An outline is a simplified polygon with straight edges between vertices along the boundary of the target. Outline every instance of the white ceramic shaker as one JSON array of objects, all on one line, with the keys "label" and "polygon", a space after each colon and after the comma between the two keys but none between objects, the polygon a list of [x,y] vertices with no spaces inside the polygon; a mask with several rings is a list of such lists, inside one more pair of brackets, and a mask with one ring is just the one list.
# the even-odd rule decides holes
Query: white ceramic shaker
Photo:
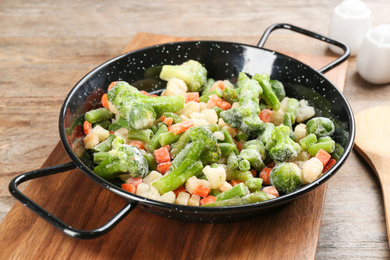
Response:
[{"label": "white ceramic shaker", "polygon": [[383,24],[374,28],[367,33],[365,37],[362,45],[357,56],[357,67],[358,71],[362,78],[371,83],[376,84],[383,84],[390,83],[390,24]]},{"label": "white ceramic shaker", "polygon": [[[351,56],[356,55],[363,41],[364,37],[368,30],[370,30],[372,21],[371,17],[371,13],[370,9],[366,6],[364,2],[360,0],[345,0],[335,7],[331,20],[329,28],[329,37],[336,39],[345,43],[350,47],[351,52]],[[341,49],[335,46],[330,46],[331,50],[339,54],[343,51]]]}]

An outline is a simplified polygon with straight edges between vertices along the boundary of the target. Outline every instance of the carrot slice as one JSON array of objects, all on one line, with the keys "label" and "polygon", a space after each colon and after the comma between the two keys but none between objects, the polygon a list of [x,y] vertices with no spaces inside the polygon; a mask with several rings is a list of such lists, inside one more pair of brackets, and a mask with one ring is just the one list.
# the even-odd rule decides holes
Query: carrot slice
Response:
[{"label": "carrot slice", "polygon": [[176,135],[184,132],[194,125],[193,121],[191,120],[187,120],[179,123],[174,124],[168,127],[168,131],[172,131]]},{"label": "carrot slice", "polygon": [[203,205],[211,203],[216,201],[216,197],[211,195],[208,195],[208,196],[200,200],[200,204]]},{"label": "carrot slice", "polygon": [[327,172],[327,171],[335,165],[336,161],[335,159],[330,159],[328,163],[326,165],[323,170],[323,173]]},{"label": "carrot slice", "polygon": [[171,165],[171,162],[170,161],[168,162],[161,163],[157,165],[157,171],[164,175],[169,169]]},{"label": "carrot slice", "polygon": [[154,150],[154,155],[158,164],[163,163],[171,161],[170,160],[169,148],[168,148],[164,146],[158,149]]},{"label": "carrot slice", "polygon": [[130,183],[123,183],[122,185],[121,183],[121,188],[124,190],[134,194],[136,194],[136,186],[134,184]]},{"label": "carrot slice", "polygon": [[331,158],[331,155],[329,153],[322,149],[320,149],[315,156],[318,159],[322,162],[323,166],[324,168],[328,162]]},{"label": "carrot slice", "polygon": [[219,88],[222,90],[224,90],[226,86],[225,86],[223,81],[219,80],[220,81],[215,82],[211,88],[210,88],[209,92],[210,92],[216,88],[218,87]]},{"label": "carrot slice", "polygon": [[146,96],[150,96],[148,92],[143,90],[141,90],[140,93]]},{"label": "carrot slice", "polygon": [[174,118],[167,117],[169,118],[165,118],[163,121],[167,126],[171,126],[172,125],[174,120],[172,119]]},{"label": "carrot slice", "polygon": [[231,180],[231,184],[233,187],[241,183],[243,183],[243,181],[235,180]]},{"label": "carrot slice", "polygon": [[135,146],[139,148],[140,149],[145,149],[145,147],[143,142],[138,140],[131,140],[129,144],[131,146]]},{"label": "carrot slice", "polygon": [[194,189],[193,194],[198,195],[201,197],[205,197],[210,193],[211,189],[208,187],[201,185],[199,185]]},{"label": "carrot slice", "polygon": [[270,182],[269,177],[272,170],[272,168],[266,167],[265,168],[264,167],[260,173],[259,177],[262,179],[263,179],[263,184],[268,185],[270,185]]},{"label": "carrot slice", "polygon": [[272,112],[272,110],[267,109],[263,109],[260,113],[259,117],[260,117],[261,120],[265,123],[271,122]]},{"label": "carrot slice", "polygon": [[127,185],[128,184],[133,184],[136,188],[141,182],[142,184],[142,178],[138,177],[132,177],[126,180]]},{"label": "carrot slice", "polygon": [[92,124],[90,122],[86,121],[85,120],[83,126],[84,132],[86,135],[90,133],[90,131],[92,128]]},{"label": "carrot slice", "polygon": [[268,186],[264,187],[262,191],[269,194],[273,195],[277,197],[279,197],[279,195],[278,191],[275,186]]},{"label": "carrot slice", "polygon": [[193,101],[199,103],[199,92],[189,92],[187,93],[186,94],[185,99],[185,103],[187,103],[191,101]]},{"label": "carrot slice", "polygon": [[180,186],[180,187],[174,190],[173,192],[174,192],[176,196],[181,192],[187,192],[184,186]]},{"label": "carrot slice", "polygon": [[111,83],[108,88],[108,91],[112,88],[117,84],[117,81],[115,81]]},{"label": "carrot slice", "polygon": [[107,94],[103,94],[102,98],[101,99],[101,103],[104,108],[108,108],[109,104],[108,97],[107,99]]},{"label": "carrot slice", "polygon": [[213,94],[209,96],[209,101],[208,99],[207,106],[208,108],[212,108],[216,106],[222,108],[220,109],[226,110],[230,109],[232,105],[228,102],[222,99],[215,94]]}]

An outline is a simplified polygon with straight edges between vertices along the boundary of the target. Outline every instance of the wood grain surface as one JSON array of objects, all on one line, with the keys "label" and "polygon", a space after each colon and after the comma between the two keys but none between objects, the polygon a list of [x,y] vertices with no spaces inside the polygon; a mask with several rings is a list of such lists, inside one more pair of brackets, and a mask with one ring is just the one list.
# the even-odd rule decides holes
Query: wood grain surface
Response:
[{"label": "wood grain surface", "polygon": [[[0,246],[4,258],[27,258],[31,253],[36,259],[48,256],[58,258],[82,258],[105,259],[107,254],[119,259],[130,254],[134,259],[192,259],[315,259],[327,184],[324,184],[312,192],[299,199],[292,202],[276,212],[249,220],[232,223],[214,224],[204,224],[183,222],[157,216],[144,212],[138,208],[132,212],[113,230],[102,238],[86,242],[69,238],[34,215],[26,214],[26,209],[17,204],[11,210],[0,225]],[[104,223],[124,205],[123,200],[98,187],[77,169],[61,174],[31,181],[24,192],[53,214],[77,229],[89,230],[96,228]],[[138,33],[124,50],[129,51],[150,45],[191,39],[145,33]],[[316,68],[320,68],[334,59],[332,57],[287,53]],[[44,164],[44,167],[62,163],[69,160],[60,143],[54,149]],[[343,91],[348,61],[345,62],[327,75]],[[102,243],[107,240],[113,243],[109,247]],[[36,251],[37,248],[45,248],[45,251]],[[27,225],[19,225],[20,222],[31,223]],[[92,249],[86,251],[84,245]],[[284,250],[274,251],[276,247]],[[181,250],[175,250],[178,246]]]},{"label": "wood grain surface", "polygon": [[[168,35],[240,42],[255,45],[266,28],[273,23],[285,22],[301,26],[326,35],[333,9],[341,0],[249,1],[230,0],[220,1],[193,0],[185,1],[168,0],[154,1],[117,0],[113,1],[31,0],[0,0],[0,7],[0,136],[0,221],[8,213],[15,201],[7,190],[8,183],[16,175],[41,167],[58,142],[58,115],[65,96],[80,78],[96,66],[120,53],[130,40],[140,31]],[[344,166],[329,182],[316,255],[317,259],[390,259],[381,188],[374,172],[355,150],[350,156]],[[390,105],[390,84],[373,85],[366,82],[358,75],[355,57],[350,57],[348,67],[345,94],[355,113],[371,107]],[[332,55],[324,44],[282,31],[272,35],[266,44],[265,48],[319,55]],[[389,22],[390,1],[386,0],[364,0],[373,13],[373,26]]]}]

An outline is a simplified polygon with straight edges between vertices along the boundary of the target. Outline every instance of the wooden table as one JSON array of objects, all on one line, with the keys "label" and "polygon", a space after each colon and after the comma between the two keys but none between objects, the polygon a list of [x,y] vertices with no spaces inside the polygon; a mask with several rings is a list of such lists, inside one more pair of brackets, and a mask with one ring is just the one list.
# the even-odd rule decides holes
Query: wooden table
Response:
[{"label": "wooden table", "polygon": [[[4,217],[15,202],[8,192],[7,185],[14,176],[33,169],[39,168],[58,142],[58,114],[64,98],[76,82],[85,74],[99,64],[121,52],[134,35],[141,31],[202,39],[214,39],[256,44],[263,31],[272,23],[289,22],[326,35],[333,7],[340,1],[311,1],[309,6],[306,1],[234,1],[187,1],[181,5],[174,1],[117,1],[113,4],[106,2],[97,3],[91,0],[81,2],[59,1],[54,5],[47,1],[28,1],[2,0],[0,4],[0,84],[2,92],[0,102],[0,221]],[[390,257],[387,238],[381,191],[374,173],[354,150],[344,166],[329,182],[316,259],[384,259]],[[390,84],[378,86],[367,83],[358,75],[355,58],[350,57],[345,93],[355,113],[369,107],[390,104]],[[276,32],[267,43],[266,47],[279,50],[302,52],[321,55],[329,52],[324,45],[290,33]],[[374,26],[387,22],[390,3],[386,0],[364,1],[372,9]]]}]

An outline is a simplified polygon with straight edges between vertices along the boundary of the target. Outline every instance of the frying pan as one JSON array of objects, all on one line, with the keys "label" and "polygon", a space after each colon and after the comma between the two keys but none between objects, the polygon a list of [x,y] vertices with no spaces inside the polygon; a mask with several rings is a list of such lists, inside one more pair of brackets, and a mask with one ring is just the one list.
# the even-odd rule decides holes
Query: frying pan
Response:
[{"label": "frying pan", "polygon": [[[68,235],[76,238],[87,239],[98,237],[109,231],[137,206],[148,212],[172,218],[190,221],[209,222],[235,221],[257,216],[272,211],[289,202],[298,198],[323,184],[340,169],[352,149],[355,133],[355,127],[353,113],[347,101],[341,92],[323,74],[340,64],[348,58],[350,53],[349,47],[343,43],[295,26],[287,24],[274,24],[265,31],[257,46],[252,46],[238,43],[215,41],[195,41],[168,43],[145,48],[124,54],[107,61],[90,72],[75,85],[64,101],[59,118],[59,130],[62,143],[72,162],[28,172],[18,176],[9,183],[9,190],[13,196],[44,219]],[[216,79],[229,79],[234,81],[240,70],[252,76],[256,73],[268,73],[272,78],[280,81],[284,84],[287,96],[299,99],[304,98],[316,108],[316,116],[325,116],[331,118],[335,124],[336,130],[334,136],[335,141],[341,144],[345,150],[339,161],[327,172],[314,182],[305,186],[298,190],[274,199],[254,204],[224,207],[196,207],[170,204],[149,199],[126,192],[118,186],[99,177],[90,169],[88,159],[84,156],[79,157],[69,130],[70,125],[77,124],[77,120],[87,111],[96,107],[101,95],[107,91],[107,86],[113,81],[122,80],[126,81],[142,90],[157,93],[165,87],[165,83],[158,79],[159,70],[163,64],[180,64],[190,59],[198,60],[208,69],[208,77]],[[80,230],[73,228],[48,212],[18,190],[17,186],[25,181],[71,170],[77,168],[98,184],[125,199],[129,202],[104,225],[94,230]],[[328,43],[342,48],[345,52],[332,62],[317,71],[309,66],[293,58],[263,47],[271,32],[277,29],[287,29]]]}]

